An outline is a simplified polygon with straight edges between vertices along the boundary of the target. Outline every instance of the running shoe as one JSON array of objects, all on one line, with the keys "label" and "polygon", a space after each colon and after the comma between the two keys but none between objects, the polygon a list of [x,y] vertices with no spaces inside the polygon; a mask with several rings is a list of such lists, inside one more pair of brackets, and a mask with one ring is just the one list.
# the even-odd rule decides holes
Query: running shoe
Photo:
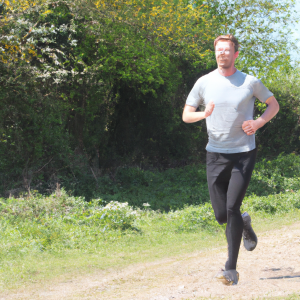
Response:
[{"label": "running shoe", "polygon": [[257,237],[251,225],[251,219],[250,215],[246,212],[245,211],[242,215],[244,225],[243,228],[243,239],[244,247],[249,251],[253,251],[255,248],[258,242]]},{"label": "running shoe", "polygon": [[235,285],[238,283],[239,279],[239,273],[235,270],[228,270],[226,271],[222,269],[217,273],[218,274],[214,277],[225,285],[232,286],[230,285]]}]

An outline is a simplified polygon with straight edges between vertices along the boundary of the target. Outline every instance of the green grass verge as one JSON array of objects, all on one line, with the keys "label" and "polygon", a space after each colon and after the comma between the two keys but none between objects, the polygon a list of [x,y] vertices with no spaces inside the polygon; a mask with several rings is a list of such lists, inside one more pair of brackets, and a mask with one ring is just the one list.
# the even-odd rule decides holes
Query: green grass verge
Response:
[{"label": "green grass verge", "polygon": [[[195,220],[196,213],[203,212],[203,207],[187,207],[179,212],[163,213],[144,210],[139,212],[139,216],[134,220],[132,229],[120,230],[109,230],[95,238],[90,236],[96,231],[101,232],[104,228],[96,224],[95,226],[78,224],[66,227],[56,221],[56,227],[51,227],[54,233],[60,231],[60,236],[54,234],[50,244],[38,244],[43,237],[29,232],[35,225],[26,226],[27,222],[22,227],[14,222],[14,231],[18,227],[19,238],[12,240],[2,234],[1,249],[1,287],[2,291],[26,286],[32,284],[41,284],[49,280],[68,280],[82,274],[104,271],[111,268],[122,268],[128,265],[143,262],[149,262],[168,257],[176,256],[216,247],[225,246],[224,228],[214,223],[213,216],[207,218],[207,223],[203,223],[203,217],[198,227]],[[292,223],[299,220],[300,214],[298,208],[288,213],[279,212],[272,214],[261,211],[252,212],[251,215],[257,231],[268,230]],[[76,233],[76,229],[82,233],[76,235],[78,242],[73,243],[74,247],[70,249],[70,243],[62,242],[61,236],[73,238],[70,232]]]},{"label": "green grass verge", "polygon": [[[113,268],[121,268],[127,265],[141,262],[150,261],[219,246],[225,245],[224,226],[219,226],[215,220],[211,205],[207,202],[196,205],[186,205],[181,209],[174,210],[167,212],[151,210],[146,204],[143,209],[131,207],[126,203],[114,201],[107,204],[99,198],[87,203],[83,198],[69,196],[63,191],[57,191],[57,193],[49,196],[34,195],[13,199],[0,199],[0,267],[1,290],[12,289],[31,284],[39,284],[51,279],[60,280],[86,273]],[[244,200],[242,209],[250,212],[257,231],[272,229],[299,220],[300,194],[297,188],[300,183],[296,173],[299,164],[297,156],[291,155],[286,157],[280,156],[273,162],[261,162],[260,174],[256,171],[253,181],[264,183],[257,187],[255,194],[255,186],[249,187],[249,194]],[[177,197],[177,189],[170,189],[168,197]],[[262,196],[261,186],[266,186],[267,195]],[[271,189],[277,193],[268,194]],[[200,181],[199,186],[204,186],[204,182]],[[183,177],[183,171],[178,171]],[[168,176],[166,182],[170,182]]]},{"label": "green grass verge", "polygon": [[296,294],[285,296],[279,297],[265,298],[263,299],[270,300],[299,300],[300,298],[300,294],[298,294],[294,293]]}]

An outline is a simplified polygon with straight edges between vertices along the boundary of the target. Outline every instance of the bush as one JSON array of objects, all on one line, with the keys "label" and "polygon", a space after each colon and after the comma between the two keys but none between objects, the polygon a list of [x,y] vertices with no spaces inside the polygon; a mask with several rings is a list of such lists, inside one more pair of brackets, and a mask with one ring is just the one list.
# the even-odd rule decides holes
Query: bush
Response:
[{"label": "bush", "polygon": [[[38,195],[16,199],[1,199],[0,210],[0,228],[2,233],[0,243],[0,258],[2,259],[16,255],[22,255],[34,251],[51,251],[58,252],[70,249],[80,249],[86,251],[93,249],[104,249],[107,242],[114,243],[124,235],[142,234],[150,237],[159,234],[179,234],[183,232],[197,232],[203,230],[214,231],[222,229],[216,221],[212,207],[210,203],[186,206],[180,210],[171,211],[167,213],[152,210],[145,204],[146,209],[135,209],[127,204],[113,201],[104,206],[101,200],[97,199],[88,203],[81,198],[71,197],[62,191],[61,196],[53,195],[46,197]],[[242,209],[249,212],[262,213],[269,216],[281,214],[300,209],[300,191],[296,192],[287,192],[263,197],[254,195],[245,198]]]},{"label": "bush", "polygon": [[65,223],[73,223],[79,225],[97,226],[103,232],[107,230],[119,230],[136,229],[133,225],[136,219],[137,215],[137,211],[133,210],[133,208],[128,206],[128,203],[120,203],[116,201],[112,201],[104,207],[98,207],[98,200],[95,200],[89,204],[87,208],[85,208],[84,212],[80,213],[75,212],[74,214],[64,216],[63,219]]},{"label": "bush", "polygon": [[[206,171],[206,166],[203,164],[196,164],[179,168],[169,169],[165,171],[146,171],[139,168],[121,168],[111,180],[108,176],[102,177],[98,183],[98,188],[94,193],[94,198],[100,198],[106,203],[113,201],[126,202],[131,206],[143,208],[143,203],[149,203],[152,210],[158,210],[167,211],[181,209],[187,205],[199,205],[210,201],[207,184]],[[288,155],[280,154],[276,159],[264,159],[256,163],[248,190],[246,195],[266,196],[272,194],[283,193],[287,190],[291,190],[296,191],[300,189],[300,156],[293,153]]]},{"label": "bush", "polygon": [[272,160],[264,159],[256,164],[252,177],[251,182],[247,191],[247,195],[254,194],[260,196],[265,196],[271,194],[275,194],[280,193],[291,190],[296,191],[300,189],[300,156],[293,153],[288,155],[280,154],[277,158]]},{"label": "bush", "polygon": [[215,219],[215,216],[212,207],[210,203],[206,203],[200,206],[186,206],[184,209],[169,213],[172,220],[177,223],[177,228],[178,232],[187,231],[196,231],[202,229],[210,230],[215,229],[219,225]]},{"label": "bush", "polygon": [[[276,85],[274,82],[269,82],[269,89],[273,92],[275,97],[279,103],[280,109],[276,117],[269,122],[257,132],[257,140],[260,152],[264,155],[277,154],[282,152],[287,153],[294,151],[299,152],[300,148],[300,141],[299,137],[300,133],[299,120],[300,105],[299,68],[291,71],[289,75],[283,74],[280,78],[276,78]],[[256,101],[256,115],[259,116],[264,112],[266,105]]]},{"label": "bush", "polygon": [[282,193],[275,195],[270,195],[265,197],[261,197],[255,196],[249,197],[244,200],[243,209],[248,211],[261,212],[273,215],[273,214],[277,214],[286,213],[292,211],[296,209],[300,209],[300,193],[299,191],[295,193],[291,192],[286,193]]},{"label": "bush", "polygon": [[155,210],[159,209],[165,211],[173,210],[184,207],[184,205],[197,205],[209,201],[209,197],[206,180],[206,173],[204,165],[192,165],[174,169],[170,169],[160,172],[146,171],[136,168],[124,168],[117,173],[113,181],[106,176],[102,178],[99,182],[98,190],[94,194],[94,198],[100,198],[107,203],[113,200],[121,202],[128,202],[131,206],[143,208],[143,203],[149,203],[151,208]]},{"label": "bush", "polygon": [[60,249],[71,248],[88,248],[91,242],[99,243],[99,235],[104,234],[106,238],[113,236],[118,232],[122,232],[126,230],[138,230],[134,225],[138,212],[134,210],[125,203],[112,202],[105,206],[101,205],[101,200],[95,200],[89,203],[82,198],[69,196],[62,190],[60,197],[54,194],[48,197],[44,197],[37,194],[33,196],[24,197],[16,199],[1,199],[0,212],[0,226],[2,230],[2,238],[0,254],[23,250],[25,252],[30,249],[37,249],[42,251],[49,250],[59,251]]}]

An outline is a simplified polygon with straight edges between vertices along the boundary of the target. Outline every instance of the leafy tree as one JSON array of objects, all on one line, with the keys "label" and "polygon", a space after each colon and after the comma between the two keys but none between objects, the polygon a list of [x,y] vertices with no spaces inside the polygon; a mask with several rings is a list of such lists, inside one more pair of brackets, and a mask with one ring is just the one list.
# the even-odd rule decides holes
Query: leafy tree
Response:
[{"label": "leafy tree", "polygon": [[[299,140],[300,132],[299,122],[300,106],[300,95],[299,72],[299,68],[296,68],[287,75],[280,78],[275,84],[271,83],[269,87],[278,101],[281,109],[275,119],[268,123],[258,132],[257,136],[260,150],[268,155],[272,154],[296,152],[297,154],[300,150],[300,138]],[[259,103],[256,106],[258,115],[265,109],[265,104]]]},{"label": "leafy tree", "polygon": [[108,0],[73,1],[33,0],[10,1],[6,0],[1,7],[0,30],[0,67],[2,75],[0,81],[0,144],[2,189],[22,186],[28,188],[37,187],[42,190],[50,189],[58,181],[80,193],[88,194],[93,189],[97,189],[97,177],[101,175],[101,170],[128,164],[168,166],[174,160],[185,163],[204,149],[206,141],[204,123],[191,125],[182,124],[181,113],[187,94],[198,77],[208,72],[216,67],[213,48],[213,39],[219,34],[230,32],[236,34],[242,45],[242,57],[239,61],[239,68],[260,75],[278,74],[285,68],[290,68],[288,50],[292,46],[279,25],[287,21],[291,22],[296,18],[288,16],[293,7],[271,1],[223,1],[145,0],[112,1]]},{"label": "leafy tree", "polygon": [[297,27],[299,19],[295,6],[295,0],[282,1],[270,0],[226,0],[220,2],[217,10],[220,16],[223,20],[220,32],[224,33],[229,32],[237,36],[241,46],[241,54],[237,64],[238,68],[245,72],[249,72],[260,78],[274,79],[283,73],[287,73],[291,69],[290,50],[297,48],[291,33],[292,24]]}]

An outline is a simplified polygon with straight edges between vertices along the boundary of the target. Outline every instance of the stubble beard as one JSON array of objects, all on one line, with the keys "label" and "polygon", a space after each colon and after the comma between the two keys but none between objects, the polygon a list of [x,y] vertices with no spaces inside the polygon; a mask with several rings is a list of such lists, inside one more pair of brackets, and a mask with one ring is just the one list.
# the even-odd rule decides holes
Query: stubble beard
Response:
[{"label": "stubble beard", "polygon": [[218,67],[221,69],[226,69],[224,70],[230,69],[231,65],[229,61],[227,59],[226,61],[225,59],[224,64],[220,65],[222,64],[218,63]]}]

